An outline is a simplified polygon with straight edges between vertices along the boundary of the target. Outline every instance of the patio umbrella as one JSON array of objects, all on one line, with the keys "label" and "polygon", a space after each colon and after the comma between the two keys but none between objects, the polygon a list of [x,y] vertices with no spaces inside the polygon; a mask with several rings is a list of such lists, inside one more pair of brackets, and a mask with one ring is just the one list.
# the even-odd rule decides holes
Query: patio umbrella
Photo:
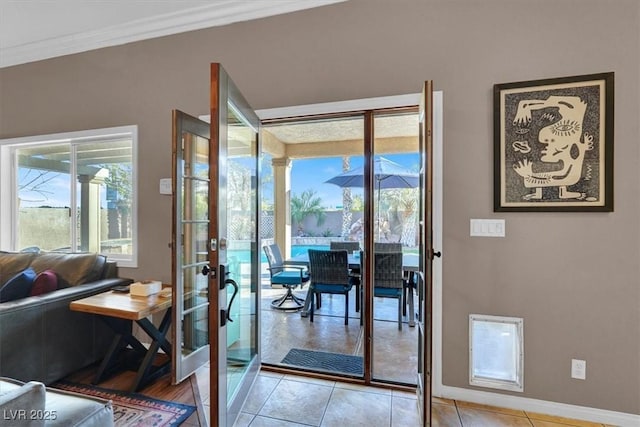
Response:
[{"label": "patio umbrella", "polygon": [[[419,175],[404,168],[400,165],[383,157],[379,157],[374,160],[374,174],[375,186],[377,190],[383,189],[400,188],[415,188],[419,186]],[[340,187],[364,187],[364,166],[347,171],[324,182],[334,184]]]},{"label": "patio umbrella", "polygon": [[[379,204],[380,202],[380,189],[417,188],[419,185],[419,175],[404,168],[400,165],[383,157],[379,157],[374,160],[374,177],[375,187],[378,193],[378,216],[380,216]],[[364,166],[347,171],[324,182],[333,184],[343,188],[352,187],[364,187]]]}]

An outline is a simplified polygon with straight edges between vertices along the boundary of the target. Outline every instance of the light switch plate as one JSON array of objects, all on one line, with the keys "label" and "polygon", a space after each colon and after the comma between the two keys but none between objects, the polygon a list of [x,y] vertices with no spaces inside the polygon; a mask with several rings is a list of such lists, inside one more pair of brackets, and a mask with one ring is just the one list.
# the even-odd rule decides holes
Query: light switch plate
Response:
[{"label": "light switch plate", "polygon": [[505,237],[506,233],[505,224],[505,219],[470,219],[470,236],[493,237]]},{"label": "light switch plate", "polygon": [[172,193],[172,179],[170,178],[161,178],[159,184],[159,190],[160,194],[171,195]]}]

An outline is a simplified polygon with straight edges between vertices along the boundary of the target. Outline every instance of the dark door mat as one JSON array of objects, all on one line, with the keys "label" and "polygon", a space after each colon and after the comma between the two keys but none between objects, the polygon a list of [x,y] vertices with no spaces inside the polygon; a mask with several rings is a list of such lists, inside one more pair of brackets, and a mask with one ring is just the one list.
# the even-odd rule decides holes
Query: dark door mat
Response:
[{"label": "dark door mat", "polygon": [[323,370],[333,372],[339,372],[357,375],[363,375],[363,358],[359,356],[308,350],[294,348],[290,350],[286,356],[282,359],[281,363],[290,365],[318,370]]}]

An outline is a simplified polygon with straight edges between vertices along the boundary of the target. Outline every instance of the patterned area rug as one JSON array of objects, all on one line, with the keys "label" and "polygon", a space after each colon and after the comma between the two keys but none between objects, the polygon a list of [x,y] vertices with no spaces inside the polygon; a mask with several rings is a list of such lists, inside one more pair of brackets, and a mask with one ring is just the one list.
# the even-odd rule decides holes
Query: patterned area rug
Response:
[{"label": "patterned area rug", "polygon": [[356,356],[336,353],[332,353],[293,348],[289,351],[286,356],[282,359],[281,363],[302,367],[333,372],[340,372],[358,375],[363,375],[363,358],[360,356]]},{"label": "patterned area rug", "polygon": [[152,426],[156,427],[173,426],[178,426],[190,416],[196,410],[195,406],[155,399],[136,393],[129,393],[82,384],[60,381],[50,387],[93,396],[112,401],[115,425],[119,427],[133,427]]}]

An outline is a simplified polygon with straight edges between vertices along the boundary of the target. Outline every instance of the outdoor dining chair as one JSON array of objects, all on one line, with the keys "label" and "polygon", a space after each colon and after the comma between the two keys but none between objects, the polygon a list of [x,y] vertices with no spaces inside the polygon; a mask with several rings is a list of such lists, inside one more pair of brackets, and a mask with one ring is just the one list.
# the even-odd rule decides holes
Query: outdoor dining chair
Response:
[{"label": "outdoor dining chair", "polygon": [[398,330],[402,329],[403,298],[405,282],[403,274],[403,256],[401,252],[388,252],[376,251],[374,257],[374,297],[393,298],[398,299]]},{"label": "outdoor dining chair", "polygon": [[[413,297],[413,287],[415,287],[415,277],[413,276],[414,272],[403,270],[403,279],[402,306],[402,312],[403,316],[407,314],[408,299]],[[385,253],[402,252],[402,243],[392,242],[375,242],[374,247],[375,252]]]},{"label": "outdoor dining chair", "polygon": [[286,293],[280,297],[275,299],[271,302],[271,306],[276,309],[283,310],[298,310],[302,308],[304,304],[304,299],[300,298],[293,294],[293,290],[299,286],[302,288],[309,280],[309,272],[306,267],[286,264],[282,257],[278,244],[272,244],[263,247],[269,265],[268,269],[272,286],[277,285],[287,288]]},{"label": "outdoor dining chair", "polygon": [[360,250],[360,246],[359,242],[353,241],[331,241],[330,244],[330,249],[333,250],[346,250],[349,252],[358,251]]},{"label": "outdoor dining chair", "polygon": [[[350,274],[351,280],[354,286],[355,286],[357,298],[356,299],[355,308],[356,312],[360,312],[360,299],[361,271],[360,267],[355,268],[351,265]],[[353,241],[330,241],[330,250],[347,250],[348,253],[360,252],[360,243]],[[362,260],[362,257],[358,258]]]},{"label": "outdoor dining chair", "polygon": [[[309,291],[316,296],[316,301],[321,302],[320,296],[324,293],[331,294],[341,294],[345,295],[345,317],[344,324],[348,325],[349,292],[354,285],[349,275],[348,254],[346,250],[316,250],[308,249],[311,280]],[[311,297],[310,316],[310,322],[314,321],[315,302]],[[355,298],[360,298],[357,294]]]}]

